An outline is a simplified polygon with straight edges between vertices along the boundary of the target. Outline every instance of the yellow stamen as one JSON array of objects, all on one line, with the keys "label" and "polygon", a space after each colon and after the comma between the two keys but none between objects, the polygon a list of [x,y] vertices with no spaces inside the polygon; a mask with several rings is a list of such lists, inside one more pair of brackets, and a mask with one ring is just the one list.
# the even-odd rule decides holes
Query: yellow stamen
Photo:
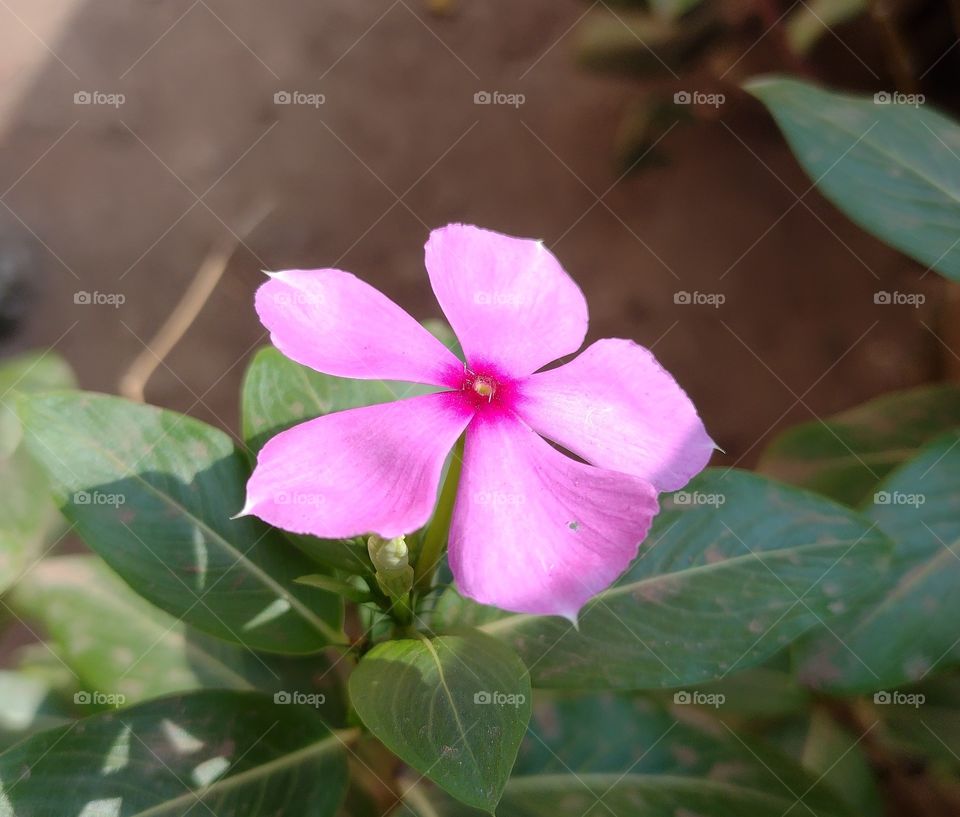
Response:
[{"label": "yellow stamen", "polygon": [[482,397],[485,397],[489,400],[491,400],[496,391],[496,387],[494,383],[483,377],[478,377],[473,383],[473,388],[476,393]]}]

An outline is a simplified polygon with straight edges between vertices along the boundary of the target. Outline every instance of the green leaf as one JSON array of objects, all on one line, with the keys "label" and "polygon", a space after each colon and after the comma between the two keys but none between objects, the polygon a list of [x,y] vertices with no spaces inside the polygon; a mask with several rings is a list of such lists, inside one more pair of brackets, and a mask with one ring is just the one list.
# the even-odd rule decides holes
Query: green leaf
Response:
[{"label": "green leaf", "polygon": [[[435,387],[392,381],[346,379],[323,374],[289,359],[273,347],[263,347],[255,354],[244,376],[241,411],[244,440],[253,452],[258,451],[269,438],[301,422],[334,412],[392,401],[397,399],[438,391]],[[423,326],[455,353],[462,357],[459,345],[449,328],[440,321],[427,321]]]},{"label": "green leaf", "polygon": [[0,365],[0,456],[9,456],[20,442],[22,434],[13,399],[16,394],[70,388],[75,385],[75,378],[68,364],[58,355],[50,350],[40,352],[29,352],[4,361]]},{"label": "green leaf", "polygon": [[6,591],[30,566],[33,561],[41,555],[44,544],[54,539],[55,532],[63,525],[49,496],[49,488],[44,474],[31,459],[23,447],[18,447],[8,456],[0,456],[0,594]]},{"label": "green leaf", "polygon": [[[578,775],[628,773],[644,777],[685,778],[696,780],[722,779],[725,783],[777,797],[804,796],[803,802],[816,813],[837,811],[838,798],[816,779],[785,755],[750,736],[742,736],[711,717],[691,712],[688,704],[665,708],[644,697],[607,694],[597,695],[553,695],[546,700],[539,700],[510,785],[527,777],[568,773]],[[727,719],[729,705],[723,702],[715,711]],[[679,810],[690,806],[681,798],[672,805]]]},{"label": "green leaf", "polygon": [[376,646],[361,661],[349,680],[350,697],[359,716],[370,731],[401,759],[469,805],[492,812],[503,793],[530,715],[531,695],[528,671],[508,647],[476,632],[464,634],[390,641]]},{"label": "green leaf", "polygon": [[31,460],[21,444],[22,428],[13,408],[13,395],[53,388],[68,387],[73,384],[72,372],[63,360],[51,352],[26,354],[0,364],[0,594],[6,591],[40,554],[44,544],[52,539],[60,524],[56,510],[49,498],[47,484],[43,473]]},{"label": "green leaf", "polygon": [[67,713],[57,700],[53,689],[44,679],[21,672],[0,669],[0,698],[3,702],[3,706],[0,710],[0,751],[4,750],[7,746],[37,731],[60,725],[67,719]]},{"label": "green leaf", "polygon": [[[832,801],[828,807],[815,809],[808,807],[802,789],[794,793],[772,794],[719,779],[699,779],[668,775],[647,775],[630,773],[555,774],[518,777],[511,780],[501,802],[500,813],[509,817],[554,817],[570,815],[581,817],[711,817],[784,817],[795,812],[811,817],[847,817],[850,813],[840,802]],[[411,796],[391,817],[474,817],[482,813],[450,802],[434,793],[423,795],[418,793],[416,801]],[[721,762],[717,769],[718,778],[725,770]]]},{"label": "green leaf", "polygon": [[0,755],[0,816],[63,817],[67,815],[123,815],[127,817],[178,817],[196,813],[215,814],[219,817],[253,817],[283,813],[333,817],[348,783],[344,745],[309,708],[276,705],[267,697],[253,693],[201,692],[159,700],[109,714],[96,715],[77,724],[41,733]]},{"label": "green leaf", "polygon": [[[810,691],[802,686],[791,671],[785,653],[775,657],[778,666],[766,665],[754,667],[732,673],[720,680],[691,687],[686,691],[694,697],[698,692],[705,701],[722,700],[722,711],[725,716],[762,719],[775,718],[807,710],[810,703]],[[779,666],[782,655],[784,667]]]},{"label": "green leaf", "polygon": [[932,670],[960,663],[956,627],[960,616],[960,546],[960,432],[952,432],[925,447],[917,457],[895,471],[880,485],[866,512],[895,542],[894,558],[882,596],[867,609],[856,610],[804,642],[797,656],[801,678],[811,686],[833,692],[886,690],[925,678]]},{"label": "green leaf", "polygon": [[960,771],[960,674],[955,671],[930,678],[921,684],[912,686],[894,701],[891,695],[888,703],[874,705],[868,716],[882,721],[882,726],[877,729],[877,737],[888,753],[917,760],[926,765],[932,760],[940,767],[953,775]]},{"label": "green leaf", "polygon": [[[639,11],[626,11],[613,15],[604,7],[588,14],[577,30],[577,47],[579,59],[583,65],[596,70],[644,76],[671,75],[699,57],[718,30],[716,16],[707,8],[698,9],[704,14],[694,14],[682,21]],[[684,0],[676,0],[671,4],[679,7],[684,4]],[[696,5],[690,0],[686,5]]]},{"label": "green leaf", "polygon": [[348,581],[340,580],[324,574],[314,574],[301,577],[296,580],[298,584],[319,588],[342,596],[349,601],[360,603],[374,602],[375,598],[367,587],[361,587]]},{"label": "green leaf", "polygon": [[797,80],[774,76],[752,80],[744,86],[767,106],[781,127],[795,155],[819,190],[859,226],[947,278],[960,279],[960,248],[956,227],[960,217],[960,127],[947,117],[931,109],[895,102],[877,104],[874,99],[830,92]]},{"label": "green leaf", "polygon": [[[273,347],[264,347],[256,353],[247,370],[243,381],[241,409],[243,436],[251,453],[256,454],[271,437],[297,424],[330,413],[438,391],[436,387],[401,382],[346,379],[323,374],[290,360]],[[327,540],[305,535],[285,534],[298,548],[320,564],[356,574],[369,572],[369,560],[366,555],[366,548],[348,540]],[[440,321],[426,321],[423,326],[461,358],[462,352],[452,331]]]},{"label": "green leaf", "polygon": [[895,467],[915,455],[919,448],[949,429],[960,427],[960,387],[950,384],[937,384],[885,395],[828,418],[795,426],[776,438],[764,452],[758,466],[760,472],[825,495],[845,504],[856,505],[872,494],[878,482]]},{"label": "green leaf", "polygon": [[868,0],[812,0],[799,4],[787,19],[784,30],[787,41],[792,50],[800,54],[806,54],[821,39],[834,28],[864,13],[868,7]]},{"label": "green leaf", "polygon": [[333,412],[391,401],[401,395],[383,381],[351,380],[322,374],[291,360],[272,347],[264,347],[256,353],[246,372],[242,388],[242,423],[244,439],[252,451],[258,451],[268,439],[282,431],[307,420]]},{"label": "green leaf", "polygon": [[229,519],[243,507],[246,475],[244,461],[226,434],[186,416],[108,396],[82,392],[66,392],[24,397],[20,406],[30,452],[45,471],[60,507],[82,538],[139,594],[165,611],[212,635],[266,652],[310,653],[339,640],[342,601],[334,595],[293,583],[296,578],[314,571],[313,565],[278,534],[252,517]]},{"label": "green leaf", "polygon": [[[497,811],[510,817],[555,817],[559,815],[685,817],[754,817],[758,814],[782,816],[796,812],[820,817],[849,814],[838,795],[782,753],[752,737],[739,735],[717,720],[692,714],[680,705],[667,710],[644,698],[618,695],[553,695],[538,703],[513,776]],[[410,788],[405,805],[393,817],[462,817],[478,814],[420,786]]]},{"label": "green leaf", "polygon": [[[684,686],[722,678],[736,670],[762,663],[809,629],[870,598],[888,566],[891,542],[866,519],[829,501],[744,471],[708,469],[683,491],[663,498],[663,506],[640,557],[614,586],[589,603],[581,613],[578,630],[562,619],[512,614],[482,625],[481,629],[510,643],[531,669],[534,687],[637,689]],[[441,607],[448,620],[460,620],[456,605],[448,602]]]},{"label": "green leaf", "polygon": [[[837,796],[789,758],[753,738],[740,736],[716,720],[689,716],[680,705],[668,710],[642,698],[583,695],[539,701],[498,812],[509,817],[556,817],[560,815],[639,815],[657,817],[753,817],[760,814],[778,817],[798,811],[818,817],[849,814]],[[396,817],[466,816],[478,813],[449,802],[439,793],[414,786]]]},{"label": "green leaf", "polygon": [[207,688],[274,691],[286,689],[275,660],[195,631],[140,597],[96,556],[80,555],[46,559],[29,572],[15,590],[9,603],[23,616],[41,623],[51,639],[57,655],[79,676],[87,691],[122,695],[128,704],[178,692]]},{"label": "green leaf", "polygon": [[705,0],[649,0],[649,7],[659,16],[671,20],[679,18],[696,7],[702,4]]},{"label": "green leaf", "polygon": [[859,814],[883,814],[883,802],[875,781],[873,771],[867,758],[862,751],[858,737],[840,726],[825,709],[816,708],[811,715],[803,751],[803,765],[820,781],[831,789]]}]

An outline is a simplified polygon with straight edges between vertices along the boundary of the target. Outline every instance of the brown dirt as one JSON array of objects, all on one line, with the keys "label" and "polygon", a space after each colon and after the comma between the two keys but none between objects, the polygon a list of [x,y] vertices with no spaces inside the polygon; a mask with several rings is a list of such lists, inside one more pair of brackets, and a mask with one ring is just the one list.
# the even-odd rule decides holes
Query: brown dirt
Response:
[{"label": "brown dirt", "polygon": [[[942,286],[902,257],[864,234],[813,192],[794,204],[809,184],[760,106],[733,93],[717,119],[669,131],[658,148],[667,161],[618,182],[612,154],[618,120],[637,89],[631,82],[583,73],[574,63],[569,29],[586,7],[575,0],[460,2],[452,16],[435,17],[413,0],[299,2],[236,0],[77,4],[63,32],[44,47],[26,31],[43,12],[25,0],[9,1],[21,20],[1,6],[1,74],[10,76],[33,52],[40,67],[18,100],[5,99],[8,115],[0,141],[0,191],[8,188],[0,218],[7,248],[26,243],[34,251],[34,302],[13,347],[58,344],[89,389],[114,390],[121,374],[175,303],[208,249],[266,200],[276,208],[241,247],[216,295],[148,388],[148,400],[235,427],[237,390],[244,363],[263,336],[250,304],[262,268],[339,265],[371,280],[420,318],[437,315],[421,261],[428,228],[459,220],[546,239],[585,290],[592,310],[590,337],[627,336],[651,346],[692,395],[729,462],[751,463],[771,431],[934,376],[937,342],[919,321],[933,323]],[[873,291],[897,288],[928,293],[926,309],[874,307]],[[527,102],[519,109],[472,104],[479,89],[524,93]],[[326,94],[322,107],[276,106],[272,98],[278,89]],[[125,93],[121,108],[71,104],[78,90]],[[675,305],[675,291],[723,293],[723,307]],[[123,293],[124,306],[76,306],[74,292]],[[747,72],[770,64],[762,45],[737,69]]]}]

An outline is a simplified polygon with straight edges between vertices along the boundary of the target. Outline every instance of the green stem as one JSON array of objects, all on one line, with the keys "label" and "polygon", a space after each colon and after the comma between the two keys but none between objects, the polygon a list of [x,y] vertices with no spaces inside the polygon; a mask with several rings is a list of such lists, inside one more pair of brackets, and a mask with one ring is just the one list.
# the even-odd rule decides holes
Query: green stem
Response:
[{"label": "green stem", "polygon": [[461,436],[454,447],[450,463],[434,516],[426,532],[415,567],[414,588],[422,593],[429,590],[435,570],[441,559],[449,536],[449,531],[461,472],[465,438]]}]

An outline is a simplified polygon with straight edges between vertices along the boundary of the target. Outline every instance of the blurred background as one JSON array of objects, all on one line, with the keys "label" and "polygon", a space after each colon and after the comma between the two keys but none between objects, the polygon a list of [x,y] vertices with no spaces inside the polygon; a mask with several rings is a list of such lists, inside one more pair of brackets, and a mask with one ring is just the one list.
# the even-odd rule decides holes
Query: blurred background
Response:
[{"label": "blurred background", "polygon": [[[882,392],[943,377],[958,359],[951,346],[947,284],[859,230],[813,190],[768,115],[738,84],[762,72],[789,72],[859,92],[921,91],[942,107],[953,107],[959,54],[950,3],[849,0],[652,0],[648,3],[574,0],[320,0],[316,2],[232,0],[0,0],[0,277],[4,352],[54,345],[76,368],[82,388],[115,391],[134,359],[156,348],[155,335],[212,252],[231,255],[221,280],[198,316],[149,381],[145,399],[232,429],[237,424],[237,389],[247,359],[266,339],[251,306],[263,269],[338,266],[366,278],[420,318],[439,317],[422,264],[422,245],[432,227],[457,220],[545,240],[585,291],[592,311],[589,339],[624,335],[651,347],[693,397],[728,464],[752,465],[768,437],[788,425],[840,410]],[[880,290],[924,293],[922,306],[874,304]]]}]

